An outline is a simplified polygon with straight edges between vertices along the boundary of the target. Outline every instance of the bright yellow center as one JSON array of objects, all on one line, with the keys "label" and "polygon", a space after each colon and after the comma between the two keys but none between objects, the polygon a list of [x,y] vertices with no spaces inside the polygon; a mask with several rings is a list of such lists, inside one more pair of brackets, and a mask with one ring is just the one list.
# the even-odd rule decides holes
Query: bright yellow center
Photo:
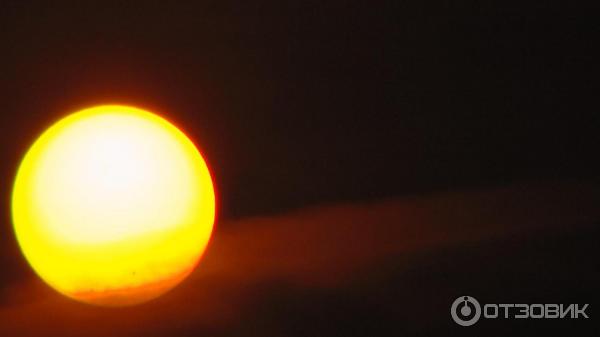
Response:
[{"label": "bright yellow center", "polygon": [[22,251],[33,268],[49,285],[67,296],[85,302],[106,305],[128,305],[142,302],[158,296],[175,286],[193,270],[205,248],[211,235],[215,213],[215,199],[212,181],[205,162],[192,142],[177,128],[157,115],[131,107],[111,105],[85,109],[63,118],[43,133],[28,151],[19,168],[12,196],[12,212],[15,232]]}]

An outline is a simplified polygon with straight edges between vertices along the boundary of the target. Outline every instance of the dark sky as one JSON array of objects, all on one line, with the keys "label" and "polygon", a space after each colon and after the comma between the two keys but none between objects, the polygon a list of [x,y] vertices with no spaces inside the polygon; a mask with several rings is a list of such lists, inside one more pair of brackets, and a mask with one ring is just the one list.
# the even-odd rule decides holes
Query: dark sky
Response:
[{"label": "dark sky", "polygon": [[517,180],[597,176],[598,165],[594,165],[599,140],[596,91],[598,87],[597,42],[598,24],[593,12],[579,5],[513,2],[494,5],[476,1],[453,4],[393,1],[369,3],[330,1],[256,1],[236,3],[203,1],[194,5],[128,4],[27,6],[19,2],[3,5],[1,22],[3,115],[3,170],[9,177],[24,150],[46,126],[69,111],[94,104],[112,102],[135,104],[159,111],[177,123],[200,145],[215,173],[225,215],[261,214],[326,201],[365,199],[460,187],[503,183]]},{"label": "dark sky", "polygon": [[[456,243],[448,252],[439,245],[397,260],[403,240],[387,242],[386,235],[373,236],[374,246],[391,245],[394,249],[376,254],[363,268],[376,271],[374,278],[320,288],[291,284],[278,274],[257,277],[245,298],[256,299],[255,317],[233,320],[225,330],[202,321],[197,327],[188,318],[179,330],[158,329],[166,334],[195,335],[199,331],[227,335],[306,336],[395,335],[399,332],[439,332],[447,325],[446,304],[462,292],[460,271],[448,266],[469,268],[469,262],[484,272],[477,280],[493,284],[470,288],[493,299],[503,294],[520,301],[586,298],[590,284],[597,284],[599,265],[593,257],[599,221],[592,202],[598,200],[598,147],[600,143],[598,40],[600,27],[594,8],[578,2],[530,1],[332,1],[221,1],[121,3],[116,2],[28,5],[26,0],[0,4],[0,92],[2,96],[0,163],[3,219],[0,225],[0,294],[34,278],[17,250],[10,224],[9,196],[16,167],[27,148],[46,127],[69,112],[98,103],[132,104],[160,113],[181,127],[201,149],[215,176],[220,208],[215,242],[228,231],[241,230],[247,238],[263,227],[252,219],[281,219],[281,234],[269,236],[274,241],[293,238],[290,221],[305,229],[307,209],[345,205],[353,212],[376,214],[380,202],[386,203],[383,228],[401,226],[402,216],[395,212],[417,197],[428,211],[440,193],[448,193],[447,214],[478,212],[479,206],[461,202],[463,190],[480,190],[494,197],[496,189],[508,185],[511,197],[530,192],[536,208],[571,214],[560,222],[534,216],[532,228],[552,223],[552,230],[509,236],[526,213],[490,201],[480,225],[496,233],[467,246],[443,233],[465,230],[460,219],[449,220],[422,235],[426,238],[441,236],[439,242]],[[408,310],[395,308],[387,297],[427,311],[430,303],[440,315],[417,324]],[[494,279],[489,264],[504,270],[513,287],[505,292]],[[112,319],[109,314],[86,311],[86,325]],[[431,294],[430,287],[441,288],[439,301],[418,302],[417,294]],[[316,221],[335,233],[341,215]],[[496,214],[512,213],[507,228],[494,226]],[[525,289],[534,289],[540,279],[550,283],[530,297]],[[574,210],[569,200],[582,200],[591,205]],[[544,194],[561,195],[566,184],[569,197],[543,199]],[[412,323],[390,335],[384,330],[408,322]],[[565,291],[564,283],[578,289],[580,298]],[[342,227],[338,238],[333,241],[350,242]],[[324,251],[324,256],[338,256],[334,245]],[[69,327],[70,317],[69,308],[63,314],[63,325]],[[300,249],[291,255],[316,260]],[[469,256],[490,256],[490,264],[481,259],[469,260]],[[526,280],[523,289],[517,289],[518,274]],[[449,278],[447,285],[430,279]],[[336,265],[336,260],[310,266]],[[176,309],[176,299],[163,302]],[[563,275],[551,282],[553,272]],[[488,332],[503,332],[492,325]],[[320,317],[333,315],[331,323]],[[523,262],[521,254],[534,257]]]}]

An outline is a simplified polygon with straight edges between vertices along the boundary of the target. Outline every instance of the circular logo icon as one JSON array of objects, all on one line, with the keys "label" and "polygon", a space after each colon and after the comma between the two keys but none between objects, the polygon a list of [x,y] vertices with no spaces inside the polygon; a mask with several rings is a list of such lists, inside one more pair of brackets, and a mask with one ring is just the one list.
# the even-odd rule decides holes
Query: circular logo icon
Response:
[{"label": "circular logo icon", "polygon": [[454,321],[458,324],[462,326],[470,326],[476,323],[479,319],[481,315],[481,307],[478,301],[474,298],[470,296],[461,296],[456,299],[452,304],[451,309],[451,315]]}]

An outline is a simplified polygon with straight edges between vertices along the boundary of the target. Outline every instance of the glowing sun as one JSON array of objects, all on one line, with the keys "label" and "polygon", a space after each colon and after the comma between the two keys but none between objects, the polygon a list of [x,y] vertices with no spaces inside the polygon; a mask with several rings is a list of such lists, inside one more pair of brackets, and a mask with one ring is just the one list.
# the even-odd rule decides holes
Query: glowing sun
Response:
[{"label": "glowing sun", "polygon": [[31,266],[44,281],[64,295],[83,302],[113,306],[136,304],[157,297],[177,285],[193,270],[206,247],[212,231],[215,213],[215,196],[210,173],[200,153],[186,135],[166,120],[152,113],[132,107],[112,105],[89,108],[69,115],[48,128],[28,150],[18,170],[12,195],[12,214],[15,232],[21,249]]}]

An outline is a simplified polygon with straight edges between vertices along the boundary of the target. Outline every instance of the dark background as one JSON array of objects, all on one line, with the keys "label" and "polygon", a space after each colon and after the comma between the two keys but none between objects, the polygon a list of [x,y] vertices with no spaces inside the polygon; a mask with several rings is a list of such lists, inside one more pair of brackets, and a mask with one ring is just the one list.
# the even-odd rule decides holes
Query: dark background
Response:
[{"label": "dark background", "polygon": [[[118,2],[32,5],[15,1],[0,4],[0,90],[2,101],[0,152],[0,170],[4,217],[0,234],[3,255],[0,281],[11,285],[30,273],[18,252],[10,226],[9,196],[15,171],[25,150],[46,127],[69,112],[96,104],[116,103],[129,104],[157,111],[180,127],[198,144],[215,177],[223,229],[248,216],[267,216],[330,203],[363,203],[472,189],[494,188],[507,185],[568,182],[577,186],[596,186],[599,177],[598,44],[600,25],[594,8],[578,2],[398,1],[288,1]],[[490,302],[502,300],[549,303],[569,300],[586,301],[598,285],[597,218],[588,218],[578,227],[568,222],[550,231],[467,246],[413,258],[414,274],[381,268],[363,288],[289,291],[275,287],[257,290],[255,296],[264,299],[251,322],[275,321],[289,327],[281,335],[304,336],[396,335],[400,332],[448,334],[447,304],[454,299],[442,297],[423,303],[418,297],[440,287],[441,278],[449,293],[478,292]],[[491,326],[487,334],[532,331],[545,324],[505,322]],[[427,321],[414,320],[412,306],[426,310],[434,302],[440,310]],[[491,267],[503,269],[512,286],[506,290]],[[248,329],[232,327],[226,331],[233,335],[249,334]],[[461,274],[469,268],[481,271],[474,280]],[[564,205],[549,203],[542,207],[560,209]],[[591,325],[573,324],[575,329],[587,330]]]}]

